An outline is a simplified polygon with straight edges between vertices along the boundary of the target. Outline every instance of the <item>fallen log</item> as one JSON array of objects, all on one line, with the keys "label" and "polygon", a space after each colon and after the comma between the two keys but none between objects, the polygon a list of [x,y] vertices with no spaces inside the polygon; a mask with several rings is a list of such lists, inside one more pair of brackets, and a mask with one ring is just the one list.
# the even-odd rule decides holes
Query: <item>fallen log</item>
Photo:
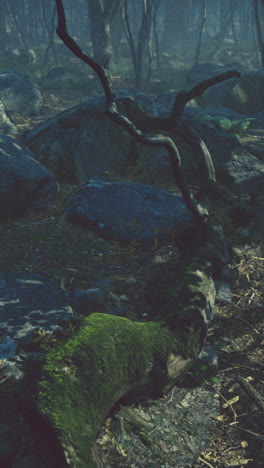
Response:
[{"label": "fallen log", "polygon": [[115,403],[130,392],[144,393],[153,398],[161,395],[174,385],[177,380],[186,372],[196,359],[205,341],[208,325],[215,298],[215,286],[211,275],[215,273],[215,248],[212,252],[212,243],[208,242],[209,248],[202,247],[182,273],[166,286],[161,293],[165,299],[159,308],[159,314],[150,322],[134,322],[125,318],[99,313],[94,313],[83,319],[79,328],[67,341],[60,343],[46,355],[33,398],[35,407],[42,420],[46,422],[56,440],[59,460],[56,466],[77,468],[100,467],[101,463],[96,450],[96,439],[100,426]]}]

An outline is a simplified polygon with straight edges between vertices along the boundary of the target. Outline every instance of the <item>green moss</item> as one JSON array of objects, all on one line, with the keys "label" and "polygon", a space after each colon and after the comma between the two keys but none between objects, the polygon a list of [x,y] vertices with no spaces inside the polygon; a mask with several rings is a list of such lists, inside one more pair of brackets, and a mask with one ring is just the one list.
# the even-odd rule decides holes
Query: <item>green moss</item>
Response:
[{"label": "green moss", "polygon": [[[54,427],[58,430],[65,449],[71,461],[71,467],[84,467],[91,466],[91,450],[96,437],[97,431],[104,417],[119,398],[140,384],[148,386],[153,385],[153,380],[160,385],[168,381],[168,376],[164,375],[168,354],[172,352],[178,353],[183,344],[178,344],[177,337],[169,330],[154,322],[144,323],[132,322],[128,319],[102,314],[93,314],[83,320],[81,327],[68,341],[58,346],[47,354],[42,376],[38,386],[37,406],[41,413],[48,418]],[[149,374],[149,370],[152,366],[155,371],[155,376]]]},{"label": "green moss", "polygon": [[206,314],[213,304],[215,291],[213,282],[208,274],[211,264],[211,252],[207,257],[203,250],[203,256],[198,255],[189,265],[176,275],[175,271],[170,271],[168,277],[160,278],[158,293],[156,281],[153,297],[157,313],[151,322],[133,322],[128,319],[105,314],[93,314],[81,320],[80,327],[67,341],[59,344],[47,354],[38,385],[36,404],[41,414],[45,416],[57,432],[71,467],[82,468],[98,466],[95,454],[95,442],[98,430],[102,421],[116,402],[125,395],[139,389],[146,390],[148,394],[158,396],[186,371],[197,356],[204,342],[207,329],[207,319]]}]

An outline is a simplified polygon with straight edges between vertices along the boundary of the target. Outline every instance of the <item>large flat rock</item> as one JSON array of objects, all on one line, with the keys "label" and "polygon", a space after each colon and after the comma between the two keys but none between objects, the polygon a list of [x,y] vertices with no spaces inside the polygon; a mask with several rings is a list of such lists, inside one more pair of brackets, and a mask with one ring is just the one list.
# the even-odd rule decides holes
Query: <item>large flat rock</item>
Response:
[{"label": "large flat rock", "polygon": [[0,336],[7,336],[15,342],[20,344],[30,342],[36,329],[40,329],[46,332],[54,332],[60,330],[64,321],[73,318],[73,312],[69,304],[69,300],[63,290],[59,288],[50,281],[45,278],[38,275],[27,272],[2,272],[0,275],[0,319],[1,325],[0,332]]},{"label": "large flat rock", "polygon": [[[137,151],[134,138],[124,129],[111,120],[105,113],[105,96],[96,96],[83,103],[65,111],[40,124],[25,134],[24,142],[34,154],[36,159],[53,172],[58,179],[83,185],[89,179],[95,177],[101,177],[103,173],[107,171],[112,172],[121,169],[133,155],[136,161]],[[147,115],[132,98],[117,99],[118,111],[132,119],[142,119]]]},{"label": "large flat rock", "polygon": [[153,186],[133,183],[119,182],[107,182],[101,179],[92,179],[86,184],[74,195],[67,200],[66,214],[69,221],[78,224],[95,231],[104,238],[115,239],[127,242],[136,241],[142,244],[152,246],[157,242],[163,242],[173,237],[174,232],[183,227],[192,220],[192,215],[186,206],[181,196],[172,194]]},{"label": "large flat rock", "polygon": [[41,210],[49,207],[59,192],[59,187],[53,174],[46,168],[34,159],[29,149],[9,136],[0,134],[0,219],[22,216],[29,210]]}]

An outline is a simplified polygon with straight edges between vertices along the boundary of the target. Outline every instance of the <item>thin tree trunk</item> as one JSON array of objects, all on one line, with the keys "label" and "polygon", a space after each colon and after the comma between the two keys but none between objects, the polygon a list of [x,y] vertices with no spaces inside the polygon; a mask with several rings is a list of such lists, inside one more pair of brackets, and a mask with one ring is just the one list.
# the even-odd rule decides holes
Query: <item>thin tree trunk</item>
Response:
[{"label": "thin tree trunk", "polygon": [[0,5],[0,39],[1,49],[5,49],[7,45],[7,40],[6,21],[6,12],[7,14],[6,7],[6,0],[1,0]]},{"label": "thin tree trunk", "polygon": [[206,21],[207,11],[207,0],[203,0],[202,18],[200,30],[198,39],[196,52],[195,59],[195,65],[198,65],[200,57],[201,46],[202,40],[202,36]]},{"label": "thin tree trunk", "polygon": [[153,34],[155,46],[156,55],[156,59],[157,67],[160,73],[161,69],[160,50],[159,40],[157,28],[157,14],[160,3],[160,0],[157,0],[154,6],[153,25]]},{"label": "thin tree trunk", "polygon": [[55,23],[56,13],[56,6],[55,4],[53,12],[51,22],[50,24],[48,21],[46,9],[45,0],[41,0],[42,4],[42,9],[44,21],[46,27],[48,39],[48,42],[44,58],[44,66],[46,66],[48,62],[48,58],[50,49],[52,49],[56,66],[58,65],[58,60],[56,48],[54,42]]},{"label": "thin tree trunk", "polygon": [[264,40],[262,36],[262,33],[260,19],[258,5],[258,0],[254,0],[254,10],[256,29],[257,41],[259,49],[261,56],[261,61],[263,68],[264,66]]}]

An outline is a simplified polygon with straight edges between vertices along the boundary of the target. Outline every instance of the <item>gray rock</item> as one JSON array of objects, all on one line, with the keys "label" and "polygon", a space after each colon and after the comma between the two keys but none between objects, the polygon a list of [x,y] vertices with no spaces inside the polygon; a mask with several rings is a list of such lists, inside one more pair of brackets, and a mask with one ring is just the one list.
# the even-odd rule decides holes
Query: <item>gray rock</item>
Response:
[{"label": "gray rock", "polygon": [[9,358],[13,358],[15,354],[17,346],[13,340],[8,336],[1,340],[0,345],[0,358],[1,360]]},{"label": "gray rock", "polygon": [[110,183],[100,179],[94,179],[85,184],[76,194],[68,198],[66,209],[66,215],[70,222],[79,224],[98,233],[102,237],[113,239],[118,239],[125,242],[136,241],[152,248],[154,242],[164,242],[173,237],[173,232],[181,228],[192,220],[192,215],[186,207],[181,196],[177,196],[153,186],[140,184],[119,182]]},{"label": "gray rock", "polygon": [[120,307],[121,308],[118,308],[111,310],[106,311],[107,314],[119,316],[124,316],[126,315],[126,311],[125,309]]},{"label": "gray rock", "polygon": [[229,107],[242,114],[254,113],[262,111],[264,108],[264,70],[257,70],[249,73],[248,72],[241,75],[240,81],[234,85],[230,93],[227,97]]},{"label": "gray rock", "polygon": [[88,288],[90,289],[82,290],[76,289],[74,292],[73,299],[72,303],[75,311],[79,314],[83,314],[88,315],[93,312],[96,312],[98,307],[101,309],[104,303],[104,295],[102,291],[98,288]]},{"label": "gray rock", "polygon": [[234,99],[234,95],[235,91],[234,90],[239,84],[239,78],[231,78],[223,82],[217,84],[208,89],[203,95],[205,101],[204,102],[206,106],[224,107],[228,107],[232,109],[237,112],[239,112],[238,108],[232,105]]},{"label": "gray rock", "polygon": [[233,303],[233,297],[232,292],[230,286],[230,284],[225,281],[220,281],[218,287],[216,298],[216,302],[224,304],[229,304]]},{"label": "gray rock", "polygon": [[205,379],[216,376],[218,372],[218,353],[214,349],[207,345],[201,350],[197,360],[194,365],[194,370],[197,369],[199,373],[199,367],[201,372],[201,373]]},{"label": "gray rock", "polygon": [[235,137],[220,130],[206,123],[196,120],[192,120],[191,125],[205,142],[211,154],[216,173],[216,180],[231,190],[238,194],[253,192],[258,191],[263,192],[264,163],[248,152],[244,148]]},{"label": "gray rock", "polygon": [[[106,171],[114,171],[122,168],[132,153],[135,157],[136,150],[134,140],[126,131],[107,117],[104,112],[105,108],[105,96],[99,96],[84,103],[67,110],[39,125],[27,133],[24,140],[26,145],[35,153],[35,157],[53,172],[59,179],[81,184],[85,183],[90,177],[99,176]],[[127,116],[132,118],[144,118],[145,114],[140,106],[129,97],[118,100],[118,109]]]},{"label": "gray rock", "polygon": [[158,117],[159,115],[159,111],[156,99],[151,96],[147,96],[142,93],[136,93],[135,96],[136,103],[137,101],[147,113],[153,117]]},{"label": "gray rock", "polygon": [[2,101],[0,99],[0,133],[9,133],[7,132],[14,134],[16,131],[16,127],[14,123],[12,122],[9,116],[6,111],[5,107]]},{"label": "gray rock", "polygon": [[260,112],[256,112],[258,113],[250,116],[252,117],[255,117],[256,120],[254,120],[254,127],[255,127],[259,128],[263,130],[264,126],[264,110]]},{"label": "gray rock", "polygon": [[117,287],[113,282],[111,279],[106,278],[102,278],[95,281],[90,284],[90,288],[98,288],[105,293],[105,292],[114,291]]},{"label": "gray rock", "polygon": [[5,107],[9,111],[14,111],[26,115],[39,110],[39,108],[42,104],[42,97],[39,88],[30,75],[11,71],[8,71],[0,73],[0,97]]},{"label": "gray rock", "polygon": [[254,113],[263,110],[264,104],[264,74],[263,70],[258,70],[250,71],[245,67],[240,64],[229,64],[225,66],[209,63],[203,63],[193,67],[187,74],[186,80],[191,86],[212,77],[230,70],[236,70],[242,72],[241,78],[232,78],[217,84],[211,87],[203,94],[204,104],[208,106],[223,106],[228,107],[240,114]]},{"label": "gray rock", "polygon": [[35,52],[31,49],[15,48],[10,48],[8,49],[4,49],[0,50],[0,63],[2,66],[6,66],[14,68],[16,68],[19,66],[26,66],[31,65],[31,64],[36,62],[36,56]]},{"label": "gray rock", "polygon": [[185,108],[184,112],[184,116],[186,117],[195,118],[202,118],[207,115],[213,117],[223,117],[227,118],[232,121],[235,120],[241,119],[241,115],[238,113],[227,107],[217,107],[213,106],[199,107],[194,107],[190,106]]},{"label": "gray rock", "polygon": [[78,70],[78,71],[66,67],[58,66],[60,67],[55,67],[50,70],[41,80],[41,86],[46,89],[54,89],[67,90],[87,88],[91,87],[94,82],[94,80]]},{"label": "gray rock", "polygon": [[[242,105],[244,93],[243,89],[244,85],[241,86],[241,80],[243,81],[243,74],[241,78],[232,78],[217,84],[209,88],[203,95],[203,104],[207,106],[215,106],[228,107],[239,113],[246,113],[246,112]],[[193,66],[186,76],[187,81],[191,86],[227,71],[234,70],[248,73],[247,68],[239,63],[234,63],[226,65],[211,63],[201,63],[201,64]]]},{"label": "gray rock", "polygon": [[165,118],[169,116],[169,115],[172,110],[174,104],[176,93],[166,93],[168,94],[163,94],[158,96],[156,99],[156,103],[158,111],[158,115]]},{"label": "gray rock", "polygon": [[69,300],[63,291],[47,279],[35,274],[24,272],[4,272],[0,274],[0,317],[1,325],[0,334],[7,335],[14,340],[15,343],[26,343],[30,342],[34,333],[37,328],[41,329],[48,333],[62,330],[63,322],[73,318],[73,313],[69,304]]},{"label": "gray rock", "polygon": [[[205,62],[197,65],[194,65],[186,74],[186,80],[189,85],[194,85],[220,74],[225,72],[227,68],[223,65],[210,62]],[[229,69],[230,71],[230,66]]]},{"label": "gray rock", "polygon": [[160,180],[163,180],[168,182],[175,183],[175,178],[171,166],[169,159],[169,156],[167,151],[160,148],[153,148],[149,150],[150,154],[146,161],[145,165],[145,169],[147,169],[150,174],[158,176]]},{"label": "gray rock", "polygon": [[34,160],[30,151],[24,146],[18,143],[13,139],[7,136],[0,134],[0,219],[16,216],[21,216],[26,210],[31,209],[38,210],[47,208],[56,196],[59,190],[59,187],[53,174],[38,162]]}]

